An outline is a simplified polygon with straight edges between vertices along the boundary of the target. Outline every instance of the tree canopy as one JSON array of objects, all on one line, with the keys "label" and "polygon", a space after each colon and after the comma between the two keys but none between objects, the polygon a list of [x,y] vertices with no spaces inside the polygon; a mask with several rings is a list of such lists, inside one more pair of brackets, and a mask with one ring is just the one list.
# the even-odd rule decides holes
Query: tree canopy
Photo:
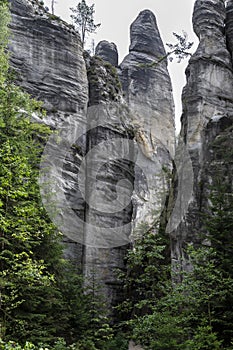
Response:
[{"label": "tree canopy", "polygon": [[94,33],[99,26],[100,28],[101,23],[95,24],[94,19],[94,14],[95,12],[94,7],[94,3],[90,6],[87,5],[85,0],[83,0],[75,7],[77,8],[71,8],[73,15],[70,16],[73,20],[79,31],[83,45],[84,45],[87,34]]}]

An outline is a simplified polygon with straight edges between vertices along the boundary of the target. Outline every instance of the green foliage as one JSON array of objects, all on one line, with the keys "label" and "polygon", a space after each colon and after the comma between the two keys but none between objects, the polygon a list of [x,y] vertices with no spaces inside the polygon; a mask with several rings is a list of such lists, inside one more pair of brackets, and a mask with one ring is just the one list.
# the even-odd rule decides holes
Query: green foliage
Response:
[{"label": "green foliage", "polygon": [[205,225],[208,232],[208,238],[210,239],[212,246],[216,248],[218,263],[218,267],[225,273],[233,278],[233,242],[232,238],[233,226],[233,198],[231,190],[231,186],[225,181],[225,175],[214,180],[215,184],[210,187],[210,194],[209,199],[211,203],[210,210],[205,219]]},{"label": "green foliage", "polygon": [[205,226],[205,233],[209,242],[215,251],[215,268],[221,275],[225,282],[222,288],[222,294],[216,302],[213,310],[215,317],[212,323],[214,331],[218,333],[224,341],[224,346],[229,346],[233,338],[233,298],[232,285],[233,273],[233,242],[232,238],[233,226],[233,211],[232,178],[232,126],[224,129],[215,139],[210,145],[213,150],[213,167],[214,172],[211,176],[212,180],[211,184],[208,189],[208,208],[203,218]]},{"label": "green foliage", "polygon": [[58,335],[63,337],[70,343],[78,340],[86,331],[89,327],[91,317],[88,307],[88,298],[83,294],[82,280],[74,269],[62,258],[61,236],[49,219],[42,205],[38,181],[40,159],[43,149],[43,145],[50,133],[49,128],[42,124],[33,123],[32,118],[34,114],[43,117],[41,103],[37,102],[15,85],[9,72],[8,57],[6,50],[9,35],[7,25],[10,19],[7,5],[1,2],[0,7],[0,164],[0,242],[1,246],[0,257],[0,291],[1,295],[0,312],[0,336],[6,341],[14,340],[22,344],[28,341],[37,344],[41,342],[51,344],[56,340]]},{"label": "green foliage", "polygon": [[129,341],[126,339],[124,334],[122,333],[118,333],[120,334],[116,334],[116,336],[112,339],[107,342],[101,350],[110,350],[108,349],[115,350],[128,350],[128,345]]},{"label": "green foliage", "polygon": [[61,21],[61,18],[58,16],[54,14],[49,14],[49,18],[52,20],[55,20],[59,22]]},{"label": "green foliage", "polygon": [[75,7],[77,8],[70,8],[74,14],[72,15],[71,16],[80,33],[81,37],[82,44],[84,45],[86,36],[87,34],[94,33],[98,27],[102,24],[95,24],[94,21],[94,15],[95,11],[94,8],[94,4],[90,6],[87,5],[85,0],[83,0]]},{"label": "green foliage", "polygon": [[[231,149],[229,145],[229,138],[231,134],[228,129],[225,136],[216,138],[216,154],[218,164],[215,160],[214,174],[208,195],[209,208],[204,218],[205,228],[200,235],[203,241],[203,245],[197,246],[188,245],[186,253],[190,260],[189,271],[178,277],[173,273],[173,281],[181,280],[181,283],[173,283],[166,273],[166,261],[169,269],[169,260],[165,259],[155,260],[149,258],[154,255],[157,259],[156,254],[160,253],[164,259],[167,255],[165,249],[153,243],[153,238],[148,230],[144,228],[146,238],[136,243],[135,249],[130,253],[128,258],[129,270],[125,284],[129,288],[126,300],[119,308],[129,310],[128,320],[122,324],[122,328],[137,344],[141,344],[145,350],[205,349],[228,350],[232,349],[233,331],[233,246],[232,242],[233,220],[232,174],[230,170],[232,164]],[[228,148],[223,147],[227,139]]]},{"label": "green foliage", "polygon": [[[229,180],[225,181],[223,176],[219,182],[219,173],[211,187],[210,198],[211,206],[205,220],[208,231],[208,240],[204,240],[206,245],[195,247],[190,245],[186,252],[190,259],[190,271],[183,274],[181,283],[173,284],[169,276],[170,259],[164,259],[167,255],[166,241],[163,236],[155,236],[144,226],[144,235],[141,240],[136,241],[135,247],[128,255],[128,274],[125,279],[125,285],[127,289],[127,298],[119,308],[124,311],[128,311],[128,321],[123,323],[122,329],[127,332],[136,343],[142,345],[145,350],[206,349],[231,349],[233,336],[233,302],[232,298],[233,292],[233,286],[232,265],[233,261],[232,240],[232,214],[233,206]],[[172,279],[176,280],[175,274]]]},{"label": "green foliage", "polygon": [[34,113],[42,117],[41,105],[14,85],[8,72],[8,56],[5,51],[8,38],[8,32],[7,25],[9,21],[8,6],[0,4],[1,21],[0,63],[1,61],[0,82],[0,159],[1,164],[0,173],[0,231],[1,249],[0,258],[1,302],[0,310],[1,314],[1,336],[7,337],[13,335],[18,339],[33,335],[31,328],[33,324],[38,326],[34,337],[44,337],[46,327],[50,328],[50,323],[44,314],[46,305],[49,306],[51,301],[49,297],[53,297],[55,292],[53,289],[54,277],[46,268],[46,264],[42,257],[35,256],[34,252],[46,236],[56,236],[54,227],[47,218],[46,214],[41,204],[39,188],[37,182],[39,158],[43,148],[38,139],[45,138],[49,133],[49,128],[31,122],[30,120]]},{"label": "green foliage", "polygon": [[58,338],[54,345],[50,346],[42,344],[36,345],[30,342],[26,342],[23,346],[18,343],[13,341],[5,342],[0,339],[0,350],[111,350],[128,350],[128,343],[125,339],[120,336],[116,336],[116,338],[110,342],[105,344],[105,347],[97,348],[92,340],[88,339],[84,339],[70,345],[68,345],[63,338]]},{"label": "green foliage", "polygon": [[[10,20],[7,1],[0,4],[0,197],[0,291],[1,295],[0,312],[0,350],[35,350],[39,349],[64,350],[127,350],[129,337],[148,350],[228,350],[232,349],[233,329],[233,248],[232,240],[233,222],[233,200],[231,183],[220,170],[217,174],[210,189],[209,200],[211,204],[205,219],[207,234],[206,245],[198,247],[188,246],[187,253],[190,258],[190,271],[184,274],[180,283],[174,285],[171,280],[169,241],[161,230],[149,230],[146,224],[140,228],[143,234],[138,236],[132,250],[129,251],[127,259],[128,271],[120,276],[125,288],[126,299],[118,308],[124,321],[113,328],[109,321],[109,312],[101,296],[101,290],[93,270],[93,277],[84,293],[82,279],[77,271],[63,259],[60,234],[49,220],[41,203],[38,181],[38,167],[44,143],[51,132],[46,126],[32,122],[33,114],[43,117],[42,105],[31,98],[15,85],[9,72],[9,58],[6,50],[9,34],[7,26]],[[88,7],[84,0],[74,10],[74,20],[81,27],[83,43],[86,33],[92,32],[100,25],[95,25],[93,19],[94,5]],[[180,59],[187,56],[191,45],[186,38],[175,34],[179,44],[170,45],[171,52]],[[105,65],[114,77],[115,73],[111,66]]]},{"label": "green foliage", "polygon": [[192,350],[217,350],[221,349],[222,340],[221,342],[217,338],[217,334],[213,332],[211,327],[209,326],[199,326],[197,329],[196,333],[194,335],[192,340],[188,340],[185,344],[187,349]]},{"label": "green foliage", "polygon": [[183,279],[182,283],[178,284],[167,289],[167,293],[163,297],[157,299],[150,314],[143,315],[130,320],[129,324],[131,328],[132,338],[146,349],[171,349],[219,349],[223,341],[213,329],[213,324],[218,316],[216,310],[226,291],[232,291],[233,286],[232,281],[223,277],[214,264],[215,254],[214,249],[207,247],[203,247],[197,250],[190,247],[189,252],[192,262],[193,270],[186,274]]},{"label": "green foliage", "polygon": [[150,313],[152,308],[158,297],[162,296],[165,291],[166,285],[165,287],[166,281],[170,279],[170,266],[167,260],[167,255],[168,243],[167,238],[162,235],[159,235],[147,230],[148,229],[146,225],[142,225],[140,231],[147,232],[141,235],[140,232],[138,237],[135,241],[133,249],[128,252],[127,259],[127,273],[120,274],[120,278],[122,279],[127,297],[126,299],[119,308],[123,314],[127,317],[143,315],[146,313]]},{"label": "green foliage", "polygon": [[109,319],[109,310],[107,306],[101,290],[101,286],[96,276],[95,268],[90,271],[90,275],[88,280],[86,280],[86,293],[88,300],[89,309],[88,309],[90,316],[90,321],[88,329],[85,335],[85,339],[88,339],[94,343],[97,349],[105,349],[105,344],[113,339],[113,330],[110,324]]}]

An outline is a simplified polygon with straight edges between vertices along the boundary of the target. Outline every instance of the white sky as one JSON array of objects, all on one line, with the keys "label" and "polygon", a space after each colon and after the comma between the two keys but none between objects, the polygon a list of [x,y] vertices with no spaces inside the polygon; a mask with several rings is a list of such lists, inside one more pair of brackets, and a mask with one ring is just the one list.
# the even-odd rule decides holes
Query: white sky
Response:
[{"label": "white sky", "polygon": [[[129,26],[137,16],[142,9],[149,9],[153,11],[156,16],[161,36],[165,44],[174,42],[173,31],[181,35],[184,30],[188,35],[189,41],[196,42],[192,49],[192,53],[195,49],[197,44],[197,39],[192,29],[192,13],[195,0],[85,0],[89,5],[95,3],[95,23],[101,23],[101,26],[93,37],[96,44],[101,40],[107,40],[113,42],[117,45],[120,58],[120,62],[128,52],[129,42]],[[182,88],[185,84],[185,76],[184,72],[187,65],[187,59],[179,64],[174,62],[169,63],[169,69],[172,81],[176,108],[176,126],[178,131],[180,127],[179,122],[182,110],[181,105],[181,94]],[[81,0],[56,0],[55,9],[55,14],[67,21],[71,23],[70,14],[71,14],[70,7],[75,7]],[[51,0],[44,0],[46,6],[51,7]]]}]

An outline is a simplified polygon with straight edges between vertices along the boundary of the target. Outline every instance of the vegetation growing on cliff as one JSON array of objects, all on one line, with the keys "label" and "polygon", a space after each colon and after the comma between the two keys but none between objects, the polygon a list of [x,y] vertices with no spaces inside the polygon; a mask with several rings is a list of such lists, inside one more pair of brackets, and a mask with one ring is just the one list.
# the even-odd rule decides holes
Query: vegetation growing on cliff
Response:
[{"label": "vegetation growing on cliff", "polygon": [[[1,164],[0,173],[0,241],[1,245],[0,262],[1,303],[0,308],[1,323],[0,336],[6,340],[16,340],[22,343],[26,341],[43,342],[53,342],[59,334],[67,339],[76,339],[79,332],[86,324],[85,298],[82,294],[81,279],[73,274],[66,271],[70,268],[63,258],[60,242],[61,236],[47,216],[41,202],[38,181],[38,166],[42,152],[43,142],[49,134],[49,129],[44,125],[31,122],[32,114],[42,115],[41,104],[32,99],[14,84],[8,65],[8,56],[5,50],[8,38],[8,32],[7,25],[9,20],[8,5],[0,4],[0,67],[0,160]],[[74,286],[69,282],[76,278]],[[75,298],[69,297],[76,294]]]},{"label": "vegetation growing on cliff", "polygon": [[6,51],[9,33],[8,29],[9,17],[8,4],[0,3],[0,164],[0,242],[1,246],[0,259],[0,327],[1,349],[21,348],[25,344],[25,349],[36,349],[45,346],[53,346],[57,349],[65,348],[67,344],[75,343],[75,349],[104,349],[105,343],[112,341],[112,331],[104,315],[99,312],[94,315],[94,310],[101,310],[101,302],[96,296],[94,301],[92,294],[84,293],[81,275],[63,257],[60,234],[49,219],[41,203],[39,185],[37,180],[39,171],[38,167],[43,148],[43,144],[50,133],[50,129],[42,124],[33,123],[32,117],[35,113],[43,118],[43,112],[40,104],[14,84],[13,75],[9,72],[8,55]]},{"label": "vegetation growing on cliff", "polygon": [[[37,182],[39,162],[42,150],[41,140],[45,140],[49,134],[49,129],[39,124],[32,123],[31,118],[34,113],[42,115],[41,105],[15,85],[9,70],[8,57],[6,50],[8,39],[7,25],[9,20],[8,7],[6,1],[0,3],[0,199],[0,290],[1,294],[0,313],[1,321],[0,338],[0,349],[35,349],[52,348],[58,350],[70,349],[83,350],[128,350],[127,340],[132,338],[146,349],[159,350],[187,349],[192,350],[215,350],[222,349],[229,350],[233,348],[233,314],[232,310],[233,302],[233,248],[232,244],[233,216],[233,200],[230,183],[225,182],[225,173],[220,173],[210,189],[211,206],[205,220],[209,240],[199,247],[188,246],[187,250],[192,268],[189,273],[184,274],[181,283],[174,285],[171,280],[172,271],[169,256],[169,240],[162,231],[156,236],[146,228],[146,234],[136,241],[134,248],[127,256],[128,268],[127,274],[121,276],[125,287],[125,301],[117,307],[123,321],[112,326],[107,319],[105,306],[94,287],[90,294],[84,293],[81,275],[63,259],[60,234],[49,220],[42,206]],[[232,161],[232,156],[226,153],[227,161]]]},{"label": "vegetation growing on cliff", "polygon": [[85,0],[83,0],[75,7],[77,8],[71,8],[73,15],[70,16],[73,20],[79,31],[81,38],[82,44],[84,45],[87,34],[94,33],[99,26],[100,28],[101,23],[95,24],[94,19],[94,15],[95,11],[94,8],[94,4],[93,4],[89,6],[88,5]]},{"label": "vegetation growing on cliff", "polygon": [[[128,299],[119,307],[125,317],[122,327],[133,338],[135,342],[142,345],[145,350],[186,349],[191,350],[202,349],[231,350],[233,346],[233,276],[232,272],[233,256],[233,242],[232,238],[233,224],[232,174],[229,170],[232,166],[232,149],[230,143],[232,128],[229,128],[209,146],[214,149],[215,159],[211,185],[209,185],[208,198],[209,207],[203,218],[203,231],[199,233],[201,244],[197,246],[187,245],[186,253],[190,260],[190,267],[189,272],[185,272],[180,277],[180,268],[178,279],[174,271],[169,274],[170,263],[164,265],[166,254],[163,253],[169,245],[161,231],[156,237],[148,233],[136,242],[134,250],[128,254],[128,275],[124,283],[128,291]],[[172,283],[180,279],[180,283]]]}]

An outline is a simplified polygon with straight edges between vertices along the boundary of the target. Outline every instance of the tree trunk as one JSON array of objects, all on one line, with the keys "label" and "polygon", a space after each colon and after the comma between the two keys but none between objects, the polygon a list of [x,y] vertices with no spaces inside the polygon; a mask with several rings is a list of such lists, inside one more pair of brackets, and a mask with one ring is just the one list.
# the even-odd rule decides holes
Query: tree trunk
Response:
[{"label": "tree trunk", "polygon": [[55,0],[51,0],[51,9],[53,16],[54,14],[54,6]]}]

